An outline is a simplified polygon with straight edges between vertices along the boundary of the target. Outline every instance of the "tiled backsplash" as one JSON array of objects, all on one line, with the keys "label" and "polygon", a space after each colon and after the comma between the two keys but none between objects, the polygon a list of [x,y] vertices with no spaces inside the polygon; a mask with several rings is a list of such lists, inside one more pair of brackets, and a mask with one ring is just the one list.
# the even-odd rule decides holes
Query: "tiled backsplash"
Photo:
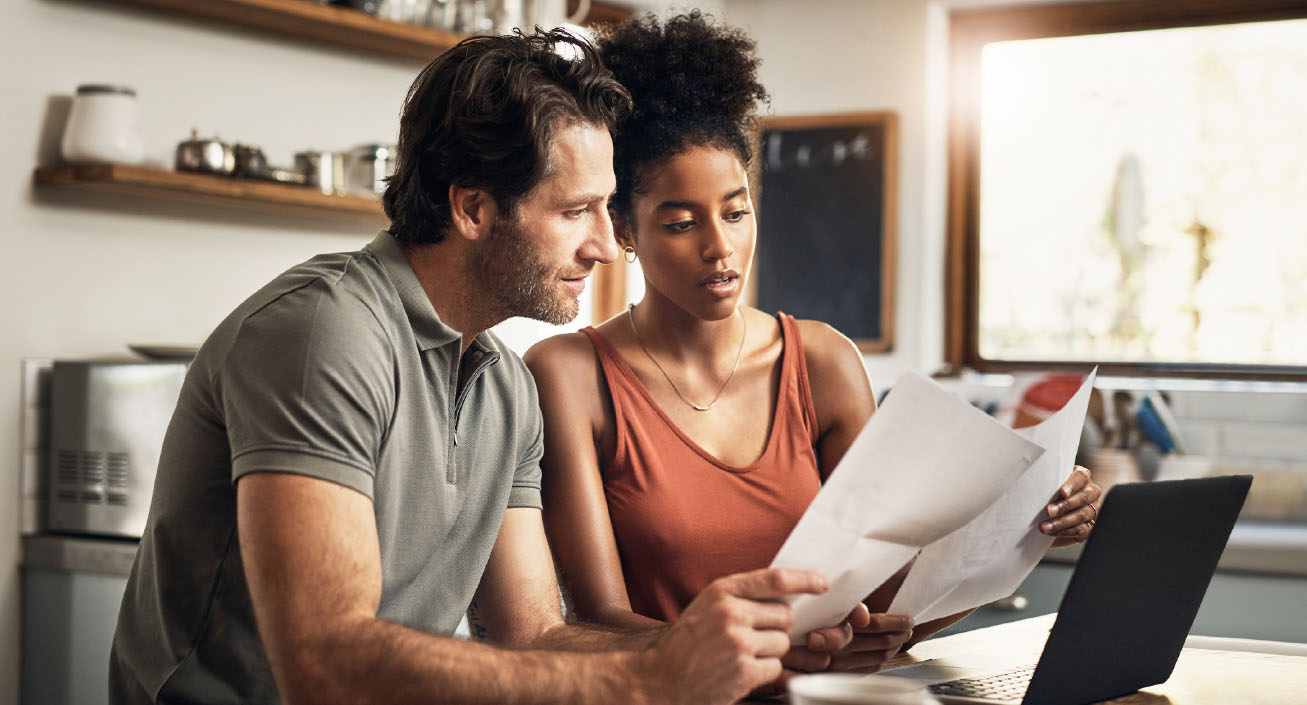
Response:
[{"label": "tiled backsplash", "polygon": [[[1205,382],[1188,380],[1101,378],[1096,387],[1107,390],[1125,389],[1138,396],[1146,390],[1164,391],[1188,455],[1211,459],[1210,472],[1217,474],[1251,473],[1256,479],[1244,512],[1245,517],[1282,522],[1307,523],[1307,384],[1295,383],[1276,384],[1270,383]],[[961,380],[943,380],[945,386],[982,407],[993,402],[1008,402],[1012,380],[1006,375],[981,375]]]},{"label": "tiled backsplash", "polygon": [[[1102,389],[1165,390],[1188,454],[1212,458],[1215,472],[1251,472],[1260,477],[1252,503],[1293,504],[1299,492],[1301,509],[1289,513],[1307,512],[1307,384],[1266,384],[1211,383],[1221,389],[1193,389],[1203,383],[1181,382],[1168,389],[1168,380],[1137,380],[1121,378],[1101,378],[1097,386]],[[20,460],[23,534],[39,532],[44,509],[44,465],[48,430],[46,420],[50,359],[27,359],[22,362],[22,447]],[[941,380],[943,385],[983,407],[1008,401],[1012,379],[1005,375],[980,375],[969,378]]]}]

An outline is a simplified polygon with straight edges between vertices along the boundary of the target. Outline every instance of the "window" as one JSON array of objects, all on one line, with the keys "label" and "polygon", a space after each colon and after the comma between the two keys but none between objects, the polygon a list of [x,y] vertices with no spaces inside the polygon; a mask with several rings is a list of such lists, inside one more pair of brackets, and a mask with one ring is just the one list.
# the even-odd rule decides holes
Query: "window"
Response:
[{"label": "window", "polygon": [[950,206],[948,353],[950,361],[984,370],[1094,362],[1119,373],[1307,378],[1307,91],[1307,2],[1077,2],[954,12],[951,23]]}]

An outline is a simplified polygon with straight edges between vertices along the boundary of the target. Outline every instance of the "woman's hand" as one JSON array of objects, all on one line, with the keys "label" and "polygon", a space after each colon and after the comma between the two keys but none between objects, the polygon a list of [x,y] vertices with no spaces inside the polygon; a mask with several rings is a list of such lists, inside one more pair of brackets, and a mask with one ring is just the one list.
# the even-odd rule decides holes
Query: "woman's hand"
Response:
[{"label": "woman's hand", "polygon": [[[793,649],[789,658],[808,667],[792,670],[822,670],[870,673],[879,670],[883,663],[896,655],[904,644],[911,638],[914,623],[907,615],[871,613],[865,605],[860,603],[841,626],[847,638],[833,639],[824,629],[808,634],[806,649]],[[822,668],[811,668],[824,658],[826,662]],[[797,657],[800,652],[806,652],[801,662]]]},{"label": "woman's hand", "polygon": [[1087,539],[1097,518],[1101,490],[1091,479],[1090,470],[1077,465],[1068,480],[1060,487],[1055,499],[1045,508],[1049,518],[1040,524],[1040,532],[1055,537],[1052,547],[1056,548],[1082,542]]}]

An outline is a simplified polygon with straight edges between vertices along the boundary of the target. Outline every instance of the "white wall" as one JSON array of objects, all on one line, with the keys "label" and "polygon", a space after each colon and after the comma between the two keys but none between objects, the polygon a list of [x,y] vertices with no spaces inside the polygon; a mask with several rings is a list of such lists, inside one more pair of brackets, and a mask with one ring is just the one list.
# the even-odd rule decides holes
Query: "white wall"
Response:
[{"label": "white wall", "polygon": [[772,113],[779,116],[884,110],[896,111],[900,120],[897,216],[897,244],[894,348],[888,353],[866,356],[867,366],[877,389],[892,383],[906,369],[932,373],[942,361],[942,333],[944,222],[944,107],[940,98],[943,82],[944,14],[925,0],[826,0],[798,3],[787,0],[728,0],[724,17],[732,24],[743,27],[756,39],[761,60],[761,80],[772,96]]},{"label": "white wall", "polygon": [[5,275],[0,278],[0,534],[0,705],[18,703],[19,645],[19,359],[26,357],[65,357],[125,353],[125,342],[198,343],[233,307],[279,271],[318,252],[355,249],[374,234],[368,226],[344,226],[273,217],[250,218],[206,210],[137,202],[116,206],[113,199],[34,191],[30,184],[32,167],[49,160],[59,134],[43,125],[53,96],[69,96],[78,83],[107,82],[136,86],[145,124],[149,159],[169,164],[174,146],[195,126],[200,132],[261,145],[273,163],[290,165],[292,152],[305,148],[342,149],[363,142],[394,141],[402,99],[420,65],[379,59],[101,4],[44,0],[10,0],[0,11],[0,64],[4,73],[0,151],[7,155],[0,170],[0,250],[6,253]]}]

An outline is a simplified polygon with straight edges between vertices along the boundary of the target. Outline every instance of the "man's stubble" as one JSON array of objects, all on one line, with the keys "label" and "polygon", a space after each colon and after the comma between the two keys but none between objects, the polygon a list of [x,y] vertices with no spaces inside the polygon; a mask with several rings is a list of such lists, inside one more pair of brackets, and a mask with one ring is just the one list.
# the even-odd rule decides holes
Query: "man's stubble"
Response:
[{"label": "man's stubble", "polygon": [[484,297],[478,304],[494,317],[501,319],[520,316],[556,325],[566,324],[579,314],[579,302],[576,297],[559,289],[561,273],[546,263],[529,232],[515,215],[499,215],[495,220],[486,239],[474,251],[471,258],[471,272],[475,285],[472,297]]}]

